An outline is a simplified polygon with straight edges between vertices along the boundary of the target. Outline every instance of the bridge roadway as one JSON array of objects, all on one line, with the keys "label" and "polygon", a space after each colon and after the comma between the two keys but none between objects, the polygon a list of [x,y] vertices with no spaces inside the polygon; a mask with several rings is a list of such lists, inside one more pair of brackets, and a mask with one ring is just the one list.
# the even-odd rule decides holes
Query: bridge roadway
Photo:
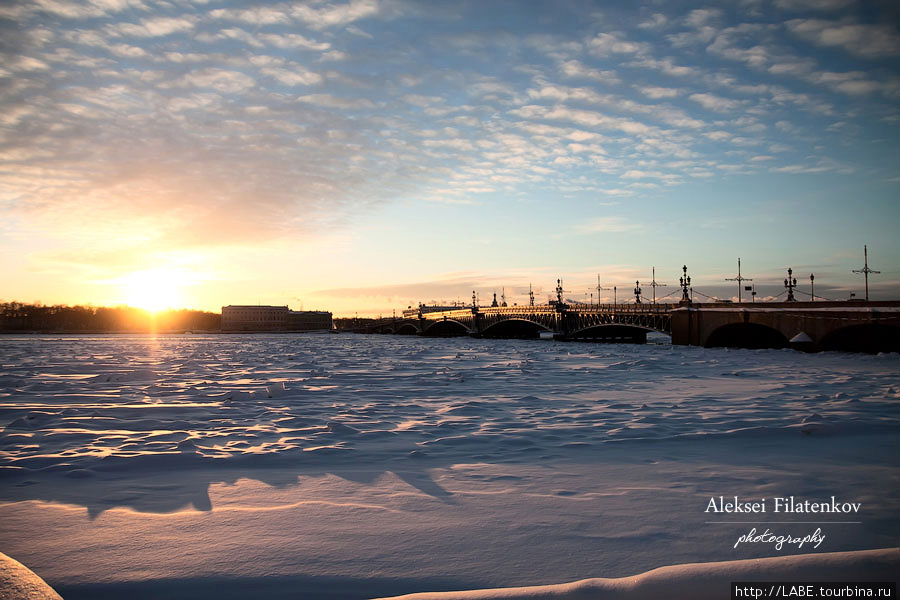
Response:
[{"label": "bridge roadway", "polygon": [[900,301],[844,302],[813,302],[747,303],[610,304],[592,305],[558,303],[532,306],[486,307],[428,310],[426,306],[401,318],[385,318],[353,330],[368,333],[406,334],[441,337],[465,335],[490,338],[539,338],[542,333],[564,341],[646,342],[648,332],[660,332],[671,336],[674,344],[684,345],[771,348],[792,347],[808,350],[900,351]]}]

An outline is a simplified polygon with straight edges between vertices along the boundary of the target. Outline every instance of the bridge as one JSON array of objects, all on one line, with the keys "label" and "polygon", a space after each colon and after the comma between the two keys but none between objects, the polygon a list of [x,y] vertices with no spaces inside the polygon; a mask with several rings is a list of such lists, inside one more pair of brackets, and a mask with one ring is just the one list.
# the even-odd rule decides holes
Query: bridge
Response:
[{"label": "bridge", "polygon": [[790,347],[807,350],[900,351],[900,301],[877,302],[873,301],[740,303],[683,301],[678,303],[641,303],[589,305],[558,302],[542,305],[495,307],[444,308],[433,310],[423,306],[400,317],[379,319],[355,330],[359,332],[442,337],[461,336],[532,339],[552,336],[555,340],[644,343],[649,332],[657,332],[671,336],[673,344],[711,347],[778,348]]}]

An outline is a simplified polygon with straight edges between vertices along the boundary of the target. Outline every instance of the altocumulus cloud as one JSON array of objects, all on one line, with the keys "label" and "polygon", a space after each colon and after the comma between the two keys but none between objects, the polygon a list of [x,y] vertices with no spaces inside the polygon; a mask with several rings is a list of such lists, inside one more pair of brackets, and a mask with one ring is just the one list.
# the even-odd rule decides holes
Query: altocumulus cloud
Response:
[{"label": "altocumulus cloud", "polygon": [[[578,1],[565,7],[517,2],[444,6],[400,0],[292,3],[157,3],[122,0],[83,2],[45,0],[1,7],[0,211],[76,256],[78,240],[92,238],[85,262],[101,251],[129,252],[165,244],[171,247],[247,244],[314,236],[320,229],[346,225],[396,200],[425,199],[480,207],[557,201],[590,204],[600,195],[647,202],[687,181],[745,174],[815,173],[827,168],[887,177],[886,165],[854,165],[854,151],[876,136],[897,139],[900,37],[874,15],[868,22],[838,0],[819,7],[796,0],[760,1],[761,10],[692,10],[649,3],[617,7]],[[606,216],[582,226],[590,232],[629,231],[634,224]]]}]

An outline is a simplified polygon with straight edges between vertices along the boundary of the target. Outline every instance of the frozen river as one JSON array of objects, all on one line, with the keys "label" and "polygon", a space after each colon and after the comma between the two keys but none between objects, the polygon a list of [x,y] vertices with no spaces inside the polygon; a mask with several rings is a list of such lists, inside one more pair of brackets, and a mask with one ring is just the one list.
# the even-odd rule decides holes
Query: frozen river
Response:
[{"label": "frozen river", "polygon": [[[270,597],[347,598],[433,589],[553,583],[593,576],[621,577],[665,564],[897,546],[900,527],[898,435],[900,431],[900,356],[676,347],[666,344],[626,345],[342,335],[12,336],[0,337],[0,550],[27,564],[70,599],[85,597],[204,597],[210,589],[223,599],[262,590]],[[710,498],[719,496],[758,501],[778,497],[860,504],[854,515],[816,515],[819,525],[792,525],[798,534],[820,527],[826,537],[818,548],[733,544],[749,526],[706,511]]]}]

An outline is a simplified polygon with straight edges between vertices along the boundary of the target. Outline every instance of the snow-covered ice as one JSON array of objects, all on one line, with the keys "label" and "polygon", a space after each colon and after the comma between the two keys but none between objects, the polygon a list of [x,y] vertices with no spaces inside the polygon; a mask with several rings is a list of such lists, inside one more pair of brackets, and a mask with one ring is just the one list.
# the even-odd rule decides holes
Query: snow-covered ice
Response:
[{"label": "snow-covered ice", "polygon": [[[255,335],[113,336],[4,336],[0,342],[0,549],[38,573],[68,600],[92,597],[171,598],[244,597],[360,598],[426,591],[555,584],[595,577],[624,578],[665,565],[893,547],[900,544],[900,463],[900,359],[899,355],[805,354],[791,351],[707,349],[650,344],[644,346],[348,335]],[[825,539],[818,547],[735,542],[753,526],[746,517],[705,513],[711,496],[752,501],[779,497],[861,503],[858,515],[766,515],[766,521],[829,521],[817,524],[763,523],[776,534],[799,535],[821,528]]]},{"label": "snow-covered ice", "polygon": [[[667,566],[631,577],[611,579],[607,578],[593,578],[565,584],[448,592],[417,593],[385,600],[655,600],[662,598],[688,598],[692,600],[718,600],[731,596],[727,592],[732,582],[778,581],[783,582],[890,582],[895,578],[900,560],[900,549],[891,549],[829,553],[720,562]],[[853,595],[844,593],[836,597],[865,597],[857,594],[858,586],[852,586]],[[785,594],[779,597],[804,597],[795,589],[795,593]],[[759,594],[768,594],[769,590],[764,588]],[[815,589],[817,598],[822,590]]]}]

